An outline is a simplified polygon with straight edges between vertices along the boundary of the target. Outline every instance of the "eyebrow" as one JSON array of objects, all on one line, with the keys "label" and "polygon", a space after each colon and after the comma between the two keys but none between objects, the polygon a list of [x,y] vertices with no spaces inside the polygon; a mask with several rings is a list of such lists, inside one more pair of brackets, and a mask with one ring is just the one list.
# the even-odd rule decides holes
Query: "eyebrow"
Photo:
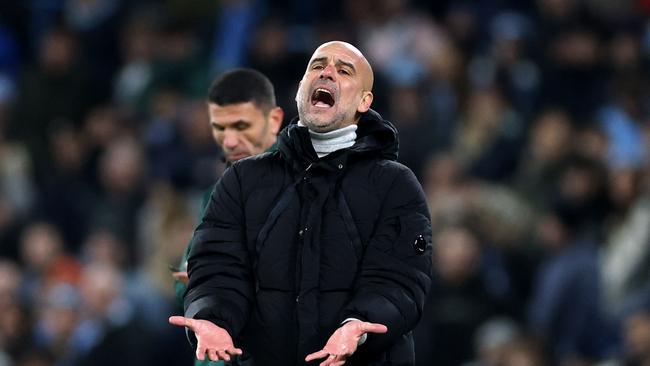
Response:
[{"label": "eyebrow", "polygon": [[356,70],[353,64],[349,62],[344,61],[339,59],[338,61],[337,59],[337,64],[340,64],[348,67],[354,72],[356,72]]},{"label": "eyebrow", "polygon": [[[336,66],[341,65],[345,66],[349,68],[354,72],[356,72],[356,68],[354,66],[351,62],[344,61],[340,59],[336,59]],[[327,61],[327,57],[321,57],[313,59],[310,63],[310,67],[311,66],[316,63],[322,63]]]},{"label": "eyebrow", "polygon": [[321,63],[326,61],[327,59],[327,57],[320,57],[315,59],[314,59],[310,62],[310,66],[316,63]]},{"label": "eyebrow", "polygon": [[250,126],[251,124],[252,123],[246,120],[239,119],[230,123],[220,123],[216,121],[212,121],[210,122],[212,126],[224,128],[230,127],[242,124]]}]

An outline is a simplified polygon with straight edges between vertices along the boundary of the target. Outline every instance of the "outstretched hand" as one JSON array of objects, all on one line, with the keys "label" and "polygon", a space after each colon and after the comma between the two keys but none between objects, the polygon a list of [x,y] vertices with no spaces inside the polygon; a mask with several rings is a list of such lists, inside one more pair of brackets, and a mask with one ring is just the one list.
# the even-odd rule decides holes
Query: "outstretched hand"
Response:
[{"label": "outstretched hand", "polygon": [[203,361],[207,351],[208,357],[211,361],[216,361],[220,360],[231,361],[231,356],[242,355],[242,350],[234,346],[232,339],[226,330],[207,320],[193,319],[180,316],[173,316],[169,318],[169,323],[173,325],[186,327],[195,333],[197,340],[196,359]]},{"label": "outstretched hand", "polygon": [[347,358],[355,352],[358,346],[358,342],[365,333],[385,333],[389,330],[385,325],[374,323],[364,322],[357,320],[352,320],[339,327],[332,335],[322,350],[308,355],[305,359],[307,362],[318,359],[327,358],[319,366],[340,366],[344,364]]}]

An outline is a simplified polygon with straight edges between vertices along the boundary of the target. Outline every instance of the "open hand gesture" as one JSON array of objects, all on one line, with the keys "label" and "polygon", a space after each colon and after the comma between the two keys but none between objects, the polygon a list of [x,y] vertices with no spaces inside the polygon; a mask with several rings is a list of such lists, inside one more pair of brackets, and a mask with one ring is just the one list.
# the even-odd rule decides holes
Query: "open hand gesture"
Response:
[{"label": "open hand gesture", "polygon": [[173,325],[186,327],[195,333],[197,340],[196,359],[203,361],[207,351],[208,357],[211,361],[216,361],[220,360],[231,361],[231,356],[242,355],[242,350],[234,346],[232,339],[226,330],[207,320],[193,319],[180,316],[173,316],[169,318],[169,323]]},{"label": "open hand gesture", "polygon": [[308,362],[317,359],[327,358],[319,366],[340,366],[344,364],[347,358],[353,354],[356,350],[360,339],[366,333],[386,333],[388,330],[386,326],[381,324],[364,322],[357,320],[352,320],[339,327],[331,336],[323,349],[308,355],[305,359]]}]

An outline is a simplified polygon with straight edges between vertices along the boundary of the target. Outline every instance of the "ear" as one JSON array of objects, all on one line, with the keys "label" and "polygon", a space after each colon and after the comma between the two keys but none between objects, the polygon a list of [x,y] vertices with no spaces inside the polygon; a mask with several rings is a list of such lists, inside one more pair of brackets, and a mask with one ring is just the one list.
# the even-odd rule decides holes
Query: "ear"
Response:
[{"label": "ear", "polygon": [[357,108],[357,112],[361,113],[365,113],[369,110],[372,103],[374,97],[373,96],[372,92],[368,91],[364,91],[361,99]]},{"label": "ear", "polygon": [[268,118],[270,130],[274,135],[277,135],[282,125],[283,120],[284,116],[284,112],[282,108],[280,107],[275,107],[269,112],[269,116]]},{"label": "ear", "polygon": [[298,85],[298,88],[296,90],[296,94],[294,98],[294,100],[297,104],[298,102],[298,96],[300,92],[300,88],[302,84],[302,80],[301,80]]}]

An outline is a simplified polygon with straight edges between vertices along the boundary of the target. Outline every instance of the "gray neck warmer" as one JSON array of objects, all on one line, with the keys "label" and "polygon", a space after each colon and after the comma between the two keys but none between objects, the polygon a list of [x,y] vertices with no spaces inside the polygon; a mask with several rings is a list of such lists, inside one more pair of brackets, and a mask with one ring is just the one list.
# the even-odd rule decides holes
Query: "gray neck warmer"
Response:
[{"label": "gray neck warmer", "polygon": [[[309,130],[313,147],[319,158],[321,158],[335,151],[353,146],[355,144],[357,125],[353,124],[336,130],[323,133],[314,132]],[[301,122],[297,122],[301,126],[305,126]]]}]

